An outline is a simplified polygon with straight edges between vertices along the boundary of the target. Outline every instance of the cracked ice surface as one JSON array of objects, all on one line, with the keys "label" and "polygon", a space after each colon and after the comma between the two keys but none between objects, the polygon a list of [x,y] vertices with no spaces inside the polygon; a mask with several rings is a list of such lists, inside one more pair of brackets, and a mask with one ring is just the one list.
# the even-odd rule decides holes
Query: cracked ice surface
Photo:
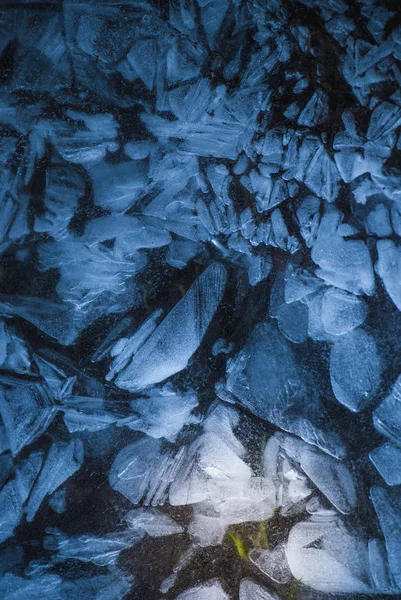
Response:
[{"label": "cracked ice surface", "polygon": [[0,596],[2,600],[236,600],[395,598],[401,597],[401,77],[401,22],[399,4],[391,0],[25,0],[0,3]]}]

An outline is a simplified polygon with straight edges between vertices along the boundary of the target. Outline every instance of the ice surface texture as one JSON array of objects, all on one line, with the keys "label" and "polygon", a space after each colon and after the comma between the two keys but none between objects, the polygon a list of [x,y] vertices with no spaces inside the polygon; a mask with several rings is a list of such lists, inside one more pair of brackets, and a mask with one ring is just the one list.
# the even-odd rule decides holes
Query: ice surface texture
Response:
[{"label": "ice surface texture", "polygon": [[21,0],[0,5],[0,600],[54,599],[59,600],[256,600],[401,597],[401,18],[397,2],[386,0]]}]

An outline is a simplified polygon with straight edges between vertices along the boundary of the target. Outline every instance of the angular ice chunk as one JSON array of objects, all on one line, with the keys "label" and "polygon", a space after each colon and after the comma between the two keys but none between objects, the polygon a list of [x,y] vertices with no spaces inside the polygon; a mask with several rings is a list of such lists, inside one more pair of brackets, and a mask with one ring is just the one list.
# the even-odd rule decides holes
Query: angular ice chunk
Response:
[{"label": "angular ice chunk", "polygon": [[401,310],[401,252],[400,247],[390,240],[380,240],[377,242],[378,260],[376,264],[376,270],[383,282],[385,288],[390,297],[398,309]]},{"label": "angular ice chunk", "polygon": [[68,116],[75,121],[74,126],[71,125],[61,124],[57,127],[51,128],[50,138],[57,150],[64,159],[75,164],[80,164],[89,167],[101,161],[105,156],[108,151],[115,151],[119,148],[116,142],[118,125],[113,116],[108,113],[88,115],[71,110],[67,112]]},{"label": "angular ice chunk", "polygon": [[64,597],[61,589],[62,579],[59,575],[51,574],[45,574],[30,578],[24,578],[7,572],[0,580],[0,595],[3,600],[37,600],[42,600],[46,598],[50,600],[63,600]]},{"label": "angular ice chunk", "polygon": [[78,200],[83,196],[85,189],[85,181],[73,165],[54,165],[47,170],[46,175],[46,188],[43,200],[46,209],[43,215],[35,218],[34,229],[37,232],[46,232],[56,239],[60,239],[66,235],[69,222],[73,216],[78,204]]},{"label": "angular ice chunk", "polygon": [[350,472],[344,464],[332,457],[307,444],[300,439],[279,433],[274,436],[290,458],[298,462],[301,468],[312,482],[331,503],[336,509],[345,514],[351,513],[354,509],[356,505],[356,492],[354,483]]},{"label": "angular ice chunk", "polygon": [[319,522],[307,521],[296,524],[292,529],[289,536],[286,551],[287,559],[292,573],[294,577],[313,589],[327,593],[343,593],[354,594],[370,592],[368,566],[368,555],[367,548],[363,541],[356,537],[351,536],[340,520],[328,522]]},{"label": "angular ice chunk", "polygon": [[96,318],[96,313],[94,316],[83,311],[77,311],[71,310],[71,306],[33,297],[9,296],[0,293],[0,314],[7,316],[19,316],[35,325],[38,329],[56,340],[61,344],[65,345],[69,345],[74,342],[82,330]]},{"label": "angular ice chunk", "polygon": [[271,593],[265,588],[255,583],[251,580],[247,579],[242,579],[240,584],[239,593],[239,600],[277,600],[277,596]]},{"label": "angular ice chunk", "polygon": [[390,224],[390,218],[388,208],[383,204],[378,204],[368,215],[366,220],[366,224],[367,232],[376,236],[381,237],[392,236],[392,228]]},{"label": "angular ice chunk", "polygon": [[373,415],[373,421],[376,428],[398,446],[401,446],[401,376],[399,376],[396,381],[390,394],[385,398],[374,412]]},{"label": "angular ice chunk", "polygon": [[319,212],[320,208],[320,200],[314,196],[309,196],[305,198],[297,209],[296,213],[300,226],[300,232],[308,248],[312,247],[315,241],[320,221],[320,216]]},{"label": "angular ice chunk", "polygon": [[198,404],[197,396],[194,392],[190,391],[183,393],[176,392],[170,385],[165,385],[161,390],[157,389],[153,390],[149,397],[142,398],[131,402],[131,407],[134,413],[134,415],[122,420],[119,424],[127,426],[131,429],[141,431],[154,438],[164,438],[171,442],[175,441],[178,434],[186,424],[196,424],[200,419],[191,414]]},{"label": "angular ice chunk", "polygon": [[309,127],[320,125],[328,118],[328,99],[326,93],[319,88],[312,96],[298,118],[298,125]]},{"label": "angular ice chunk", "polygon": [[295,343],[302,343],[306,341],[308,337],[308,307],[303,303],[298,301],[290,304],[283,303],[277,312],[276,317],[280,331],[286,338]]},{"label": "angular ice chunk", "polygon": [[312,248],[312,260],[321,268],[317,270],[317,275],[329,283],[353,293],[372,295],[375,289],[373,270],[368,249],[364,242],[360,240],[344,240],[336,231],[340,222],[340,213],[334,210],[325,213],[320,224],[316,241]]},{"label": "angular ice chunk", "polygon": [[370,452],[369,457],[372,462],[383,478],[387,485],[391,486],[400,485],[401,483],[401,449],[389,443],[386,443]]},{"label": "angular ice chunk", "polygon": [[384,593],[397,593],[393,580],[390,574],[386,550],[384,542],[380,539],[371,539],[368,544],[369,560],[369,567],[372,581],[377,591]]},{"label": "angular ice chunk", "polygon": [[309,443],[316,445],[328,453],[340,458],[344,456],[344,447],[338,435],[321,428],[322,409],[313,393],[313,388],[306,385],[306,374],[297,365],[289,344],[272,323],[268,324],[260,324],[255,328],[241,352],[228,363],[226,386],[218,385],[215,389],[221,398],[234,402],[238,401],[256,415],[291,433],[297,435]]},{"label": "angular ice chunk", "polygon": [[182,300],[173,308],[139,351],[134,356],[132,362],[117,376],[116,385],[121,388],[131,391],[137,391],[159,382],[184,369],[187,365],[190,358],[198,348],[223,295],[226,281],[226,272],[222,264],[216,263],[206,269],[190,288]]},{"label": "angular ice chunk", "polygon": [[230,597],[225,593],[221,584],[218,579],[212,579],[198,586],[188,589],[182,593],[177,596],[175,600],[230,600]]},{"label": "angular ice chunk", "polygon": [[0,368],[4,370],[27,375],[31,369],[31,360],[30,351],[24,340],[20,337],[15,329],[12,325],[8,325],[7,322],[0,320]]},{"label": "angular ice chunk", "polygon": [[87,224],[83,238],[84,242],[90,247],[96,246],[105,242],[114,242],[113,249],[117,251],[117,256],[131,257],[136,251],[142,248],[157,248],[166,245],[171,241],[171,237],[168,231],[153,226],[146,223],[142,220],[132,216],[124,215],[106,215],[92,220]]},{"label": "angular ice chunk", "polygon": [[367,307],[363,300],[350,293],[331,287],[325,293],[322,300],[322,320],[325,330],[332,335],[342,335],[363,324],[367,315]]},{"label": "angular ice chunk", "polygon": [[398,589],[401,589],[401,502],[399,494],[393,498],[384,488],[378,487],[373,487],[370,492],[370,496],[372,500],[385,540],[390,570]]},{"label": "angular ice chunk", "polygon": [[3,376],[0,381],[0,415],[4,424],[7,440],[13,456],[16,456],[23,447],[29,444],[46,430],[55,415],[55,409],[46,387],[39,383],[9,378]]},{"label": "angular ice chunk", "polygon": [[381,362],[374,339],[363,330],[359,328],[353,330],[339,338],[331,349],[330,358],[330,377],[333,391],[338,401],[354,413],[365,409],[372,400],[380,384],[382,367]]},{"label": "angular ice chunk", "polygon": [[128,530],[116,533],[103,534],[103,536],[85,535],[74,537],[69,537],[57,529],[49,529],[46,530],[47,535],[44,540],[44,545],[48,550],[57,551],[53,558],[54,561],[61,562],[71,559],[75,559],[82,562],[91,562],[99,566],[107,566],[114,565],[117,561],[121,551],[132,546],[143,537],[143,532],[135,532]]},{"label": "angular ice chunk", "polygon": [[169,486],[176,476],[185,455],[185,450],[179,451],[175,455],[171,449],[163,451],[160,440],[145,438],[127,446],[117,454],[109,473],[109,481],[112,488],[118,491],[134,504],[137,504],[143,500],[145,506],[150,505],[155,506],[164,504],[167,498]]},{"label": "angular ice chunk", "polygon": [[[252,550],[249,556],[252,563],[263,573],[273,581],[280,584],[288,583],[291,578],[291,572],[289,568],[285,553],[285,544],[279,544],[271,550],[269,549],[262,549],[256,548]],[[269,598],[272,596],[268,595],[265,597]],[[261,596],[262,599],[265,596]]]},{"label": "angular ice chunk", "polygon": [[176,268],[182,269],[186,266],[191,259],[201,252],[202,248],[201,244],[188,240],[175,240],[169,244],[168,251],[166,257],[166,262]]},{"label": "angular ice chunk", "polygon": [[68,443],[62,442],[54,443],[50,449],[44,465],[31,493],[26,510],[28,522],[32,521],[39,507],[46,496],[51,494],[80,468],[83,460],[83,448],[81,440],[75,439]]},{"label": "angular ice chunk", "polygon": [[89,171],[93,184],[94,202],[99,206],[114,213],[122,213],[129,209],[146,189],[145,185],[147,180],[147,169],[144,161],[136,160],[114,164],[103,162],[92,167]]},{"label": "angular ice chunk", "polygon": [[131,589],[133,577],[113,566],[111,569],[109,566],[109,573],[102,575],[90,575],[86,577],[78,577],[73,580],[69,579],[65,579],[62,584],[62,600],[77,600],[77,598],[96,600],[123,600]]},{"label": "angular ice chunk", "polygon": [[172,535],[184,532],[183,527],[167,515],[155,509],[148,509],[138,508],[128,512],[125,519],[130,530],[147,533],[151,537],[160,537]]},{"label": "angular ice chunk", "polygon": [[6,540],[13,535],[15,529],[19,524],[23,515],[23,507],[30,493],[33,484],[40,470],[42,464],[43,456],[43,452],[33,452],[16,470],[15,478],[10,481],[4,486],[0,492],[0,543]]},{"label": "angular ice chunk", "polygon": [[110,332],[100,347],[100,356],[104,355],[109,349],[111,357],[115,357],[113,361],[109,372],[106,376],[106,380],[110,380],[127,365],[134,355],[143,345],[155,330],[158,322],[162,314],[162,310],[158,309],[150,315],[133,335],[128,338],[122,337],[110,348],[111,336],[114,337],[124,330],[119,327],[127,328],[132,322],[132,320],[122,320],[121,325],[117,324],[113,331]]},{"label": "angular ice chunk", "polygon": [[[169,500],[172,505],[182,505],[195,503],[213,498],[214,493],[221,497],[221,490],[218,490],[219,482],[230,484],[231,479],[234,483],[234,488],[240,496],[239,487],[244,481],[246,489],[250,487],[251,470],[232,448],[225,443],[219,436],[214,433],[208,432],[199,437],[188,449],[183,465],[171,485],[169,495]],[[217,482],[215,486],[213,480]]]}]

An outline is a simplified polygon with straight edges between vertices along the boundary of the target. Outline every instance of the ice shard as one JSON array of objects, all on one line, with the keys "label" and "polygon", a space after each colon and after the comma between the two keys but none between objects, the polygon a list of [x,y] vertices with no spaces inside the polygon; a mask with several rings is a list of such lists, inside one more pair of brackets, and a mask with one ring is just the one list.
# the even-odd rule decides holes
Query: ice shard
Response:
[{"label": "ice shard", "polygon": [[116,380],[116,386],[132,391],[137,391],[164,380],[170,376],[184,369],[201,342],[223,296],[226,279],[226,273],[224,267],[220,264],[216,263],[207,268],[191,287],[183,298],[170,312],[134,357],[130,364],[119,374]]}]

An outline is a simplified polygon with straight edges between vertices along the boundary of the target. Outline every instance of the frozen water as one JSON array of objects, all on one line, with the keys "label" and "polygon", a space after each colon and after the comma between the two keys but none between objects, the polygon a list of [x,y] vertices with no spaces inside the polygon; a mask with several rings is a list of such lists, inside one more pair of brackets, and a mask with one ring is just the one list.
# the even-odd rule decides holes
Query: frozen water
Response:
[{"label": "frozen water", "polygon": [[[331,433],[322,429],[316,419],[317,402],[313,397],[313,391],[307,391],[305,375],[297,365],[291,349],[286,341],[273,324],[260,324],[253,332],[239,355],[230,361],[227,371],[227,380],[224,388],[218,387],[218,393],[223,399],[227,399],[227,395],[237,400],[257,416],[271,422],[289,432],[297,435],[306,441],[316,445],[335,456],[341,457],[345,453],[340,439]],[[304,398],[311,393],[306,407]],[[298,414],[294,407],[298,405],[300,410]]]},{"label": "frozen water", "polygon": [[184,532],[183,528],[170,517],[154,509],[142,509],[138,508],[130,511],[125,518],[129,529],[139,533],[144,532],[153,537],[166,536]]},{"label": "frozen water", "polygon": [[214,579],[207,582],[201,585],[187,590],[178,596],[177,595],[176,600],[229,600],[229,596],[225,593],[221,584],[219,580]]},{"label": "frozen water", "polygon": [[276,600],[277,596],[271,593],[265,588],[249,579],[243,579],[240,584],[239,593],[239,600]]},{"label": "frozen water", "polygon": [[322,301],[322,322],[327,333],[334,335],[343,335],[363,324],[367,315],[367,308],[362,299],[354,295],[332,287],[325,292]]},{"label": "frozen water", "polygon": [[381,362],[374,339],[362,329],[357,328],[342,336],[333,346],[330,355],[330,377],[333,391],[338,401],[350,410],[356,412],[364,410],[373,399],[380,384],[381,374]]},{"label": "frozen water", "polygon": [[177,436],[186,424],[196,424],[199,420],[192,412],[198,405],[196,394],[190,391],[184,394],[180,394],[167,385],[160,390],[157,389],[153,390],[149,397],[142,398],[131,402],[131,407],[134,414],[118,423],[127,426],[131,429],[141,431],[154,438],[164,438],[171,442],[175,441]]},{"label": "frozen water", "polygon": [[376,428],[398,446],[401,446],[401,378],[399,377],[396,381],[391,392],[376,409],[373,414],[373,421]]},{"label": "frozen water", "polygon": [[372,295],[374,291],[374,278],[371,260],[368,249],[364,242],[360,240],[344,240],[337,231],[341,217],[336,210],[328,210],[322,219],[318,230],[317,237],[312,249],[312,258],[319,267],[315,273],[330,284],[353,293]]},{"label": "frozen water", "polygon": [[73,440],[69,443],[53,443],[40,474],[31,493],[26,510],[28,521],[32,521],[37,511],[47,494],[51,494],[80,468],[83,460],[83,450],[81,440]]},{"label": "frozen water", "polygon": [[[291,572],[289,568],[285,553],[285,544],[279,544],[273,550],[265,549],[256,549],[251,552],[250,557],[251,562],[265,575],[271,580],[277,583],[282,584],[288,583],[291,578]],[[266,592],[266,597],[268,600],[271,596]],[[262,594],[259,598],[265,598]],[[257,598],[260,596],[254,596]]]},{"label": "frozen water", "polygon": [[62,2],[3,2],[0,11],[0,539],[0,597],[9,600],[47,597],[54,600],[148,598],[269,600],[281,596],[324,600],[328,595],[399,597],[401,588],[400,546],[401,392],[399,375],[401,188],[401,26],[395,2],[376,0],[299,0],[205,0]]},{"label": "frozen water", "polygon": [[100,536],[85,535],[74,537],[69,537],[56,529],[48,529],[44,544],[47,549],[55,551],[54,560],[60,562],[72,559],[86,563],[89,562],[102,567],[115,565],[121,551],[132,546],[143,537],[143,532],[139,532],[127,530],[117,533],[111,533]]},{"label": "frozen water", "polygon": [[376,511],[385,540],[388,557],[389,568],[398,589],[401,587],[401,557],[400,516],[401,506],[399,497],[392,498],[384,488],[378,487],[373,487],[370,493],[373,504]]},{"label": "frozen water", "polygon": [[378,471],[382,476],[387,485],[392,486],[401,484],[401,449],[389,443],[386,443],[381,446],[371,451],[369,455],[370,459],[373,463]]},{"label": "frozen water", "polygon": [[8,376],[2,376],[0,380],[0,415],[4,425],[7,443],[13,455],[17,455],[22,448],[30,443],[44,432],[54,417],[55,411],[52,400],[46,387],[41,384],[26,380],[21,380]]},{"label": "frozen water", "polygon": [[367,570],[368,560],[368,553],[363,541],[349,534],[341,521],[322,522],[306,521],[296,524],[292,529],[289,536],[286,554],[291,571],[294,577],[313,589],[328,593],[345,593],[350,594],[369,593],[371,589],[369,583],[369,575]]},{"label": "frozen water", "polygon": [[[282,434],[276,434],[275,438],[280,447],[284,450],[288,457],[297,462],[301,468],[310,480],[334,506],[337,510],[345,514],[352,512],[355,508],[356,504],[356,492],[354,482],[350,472],[344,464],[332,457],[307,444],[300,439]],[[269,453],[266,452],[264,457],[265,463],[270,459]],[[266,447],[266,451],[271,443],[273,438],[270,439]]]},{"label": "frozen water", "polygon": [[376,265],[377,272],[381,278],[386,289],[390,297],[399,310],[401,310],[401,292],[400,281],[401,257],[398,246],[392,240],[381,240],[377,242],[378,257],[378,261]]},{"label": "frozen water", "polygon": [[184,369],[187,365],[189,360],[199,346],[206,331],[212,319],[224,292],[226,273],[223,266],[217,263],[208,268],[194,283],[180,302],[172,309],[142,348],[137,353],[131,362],[118,376],[116,380],[116,386],[133,391],[141,389],[164,380],[168,377]]}]

